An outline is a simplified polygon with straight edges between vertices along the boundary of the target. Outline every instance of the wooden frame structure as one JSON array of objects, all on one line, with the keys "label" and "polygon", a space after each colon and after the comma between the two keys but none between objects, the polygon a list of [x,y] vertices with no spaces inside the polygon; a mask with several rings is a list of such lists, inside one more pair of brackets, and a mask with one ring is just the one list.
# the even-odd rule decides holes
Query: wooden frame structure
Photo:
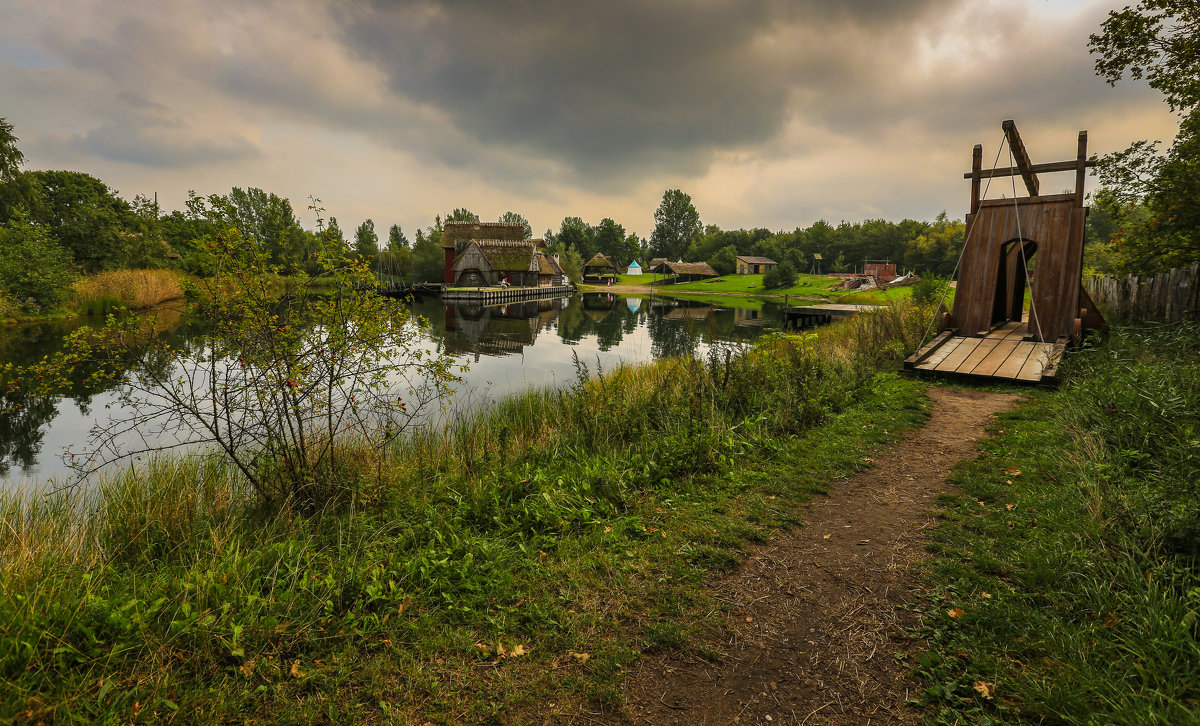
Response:
[{"label": "wooden frame structure", "polygon": [[[971,182],[970,212],[966,217],[966,238],[961,258],[953,310],[941,317],[941,335],[908,359],[905,367],[921,371],[1034,382],[1052,382],[1057,363],[1068,340],[1080,341],[1086,328],[1099,329],[1107,325],[1082,285],[1083,236],[1088,209],[1084,205],[1085,170],[1096,163],[1087,159],[1087,131],[1079,132],[1076,159],[1033,165],[1013,120],[1005,120],[1002,126],[1015,166],[983,170],[981,144],[973,147],[971,171],[963,175]],[[1019,176],[1030,196],[981,200],[982,179]],[[1067,194],[1042,194],[1038,174],[1075,171],[1075,191]],[[1026,288],[1030,292],[1028,313],[1024,309]],[[976,343],[963,342],[961,338],[976,338]],[[1013,356],[1024,356],[1019,365]],[[950,345],[962,355],[948,351]]]}]

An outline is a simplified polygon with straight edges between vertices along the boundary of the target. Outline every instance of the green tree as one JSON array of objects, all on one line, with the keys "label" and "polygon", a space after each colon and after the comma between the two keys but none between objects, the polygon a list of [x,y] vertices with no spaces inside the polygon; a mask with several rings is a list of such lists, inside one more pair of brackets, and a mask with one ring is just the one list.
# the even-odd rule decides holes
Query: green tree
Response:
[{"label": "green tree", "polygon": [[125,246],[124,233],[131,222],[131,211],[128,203],[116,196],[115,192],[98,179],[82,172],[64,171],[36,171],[22,174],[32,180],[33,196],[29,215],[30,221],[45,228],[52,239],[70,251],[75,260],[88,271],[117,268],[125,262]]},{"label": "green tree", "polygon": [[789,261],[783,261],[769,269],[763,276],[763,283],[765,288],[770,289],[783,289],[792,287],[796,284],[798,277],[796,270]]},{"label": "green tree", "polygon": [[393,224],[389,229],[389,235],[388,248],[394,251],[403,248],[410,248],[409,241],[398,224]]},{"label": "green tree", "polygon": [[508,211],[501,215],[497,221],[507,224],[521,224],[524,228],[524,239],[531,239],[533,235],[531,226],[526,217],[516,212]]},{"label": "green tree", "polygon": [[15,218],[19,207],[29,206],[30,188],[29,179],[19,171],[25,157],[16,144],[19,140],[15,134],[13,125],[0,116],[0,224]]},{"label": "green tree", "polygon": [[[451,213],[446,216],[445,222],[477,222],[481,221],[478,215],[465,208],[455,208]],[[440,231],[441,226],[440,221],[437,226]]]},{"label": "green tree", "polygon": [[166,266],[169,249],[163,238],[161,222],[157,203],[144,195],[136,195],[130,205],[132,217],[132,222],[126,236],[125,264],[134,269],[148,269]]},{"label": "green tree", "polygon": [[1161,93],[1171,109],[1183,116],[1177,136],[1166,154],[1157,154],[1157,142],[1139,141],[1124,151],[1108,155],[1100,160],[1101,183],[1127,208],[1144,204],[1150,214],[1143,220],[1130,218],[1114,236],[1112,247],[1116,254],[1119,272],[1151,273],[1200,261],[1200,246],[1195,242],[1200,231],[1200,43],[1200,6],[1191,0],[1143,0],[1136,5],[1110,12],[1099,33],[1090,36],[1089,49],[1096,55],[1095,72],[1113,85],[1127,74],[1135,80],[1145,79],[1149,86]]},{"label": "green tree", "polygon": [[721,275],[728,275],[733,274],[736,270],[736,266],[737,248],[732,245],[727,245],[716,252],[708,261],[711,266]]},{"label": "green tree", "polygon": [[[422,231],[418,231],[416,241],[413,246],[413,265],[415,279],[419,281],[436,282],[442,282],[444,278],[444,253],[439,243],[435,242],[432,236],[425,235]],[[437,235],[440,239],[440,229]]]},{"label": "green tree", "polygon": [[28,305],[30,301],[38,308],[52,307],[66,300],[71,291],[70,286],[74,276],[70,254],[48,236],[44,227],[32,224],[19,218],[0,225],[0,297],[7,297],[16,303]]},{"label": "green tree", "polygon": [[677,188],[665,191],[661,202],[654,215],[655,225],[650,241],[653,255],[675,259],[683,257],[692,241],[699,235],[703,229],[699,214],[692,202],[691,197]]},{"label": "green tree", "polygon": [[357,254],[361,257],[373,260],[378,256],[379,252],[378,236],[376,232],[373,220],[368,218],[355,230],[355,240],[354,247]]},{"label": "green tree", "polygon": [[336,217],[332,216],[328,219],[328,223],[324,230],[323,235],[328,239],[336,241],[346,246],[347,241]]},{"label": "green tree", "polygon": [[591,258],[597,251],[594,241],[595,232],[594,228],[579,217],[565,217],[560,224],[560,228],[558,234],[554,236],[556,241],[562,245],[563,249],[573,247],[578,254],[586,260]]}]

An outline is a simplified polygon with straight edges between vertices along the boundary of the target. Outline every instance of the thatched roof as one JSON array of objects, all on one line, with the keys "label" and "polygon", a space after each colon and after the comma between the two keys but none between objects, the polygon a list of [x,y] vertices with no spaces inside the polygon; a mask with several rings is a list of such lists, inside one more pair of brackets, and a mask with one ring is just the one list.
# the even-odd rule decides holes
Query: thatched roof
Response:
[{"label": "thatched roof", "polygon": [[656,267],[660,264],[667,261],[668,258],[664,257],[658,257],[652,258],[646,269],[652,269]]},{"label": "thatched roof", "polygon": [[538,252],[537,259],[539,269],[539,273],[545,275],[562,275],[563,271],[560,265],[550,256]]},{"label": "thatched roof", "polygon": [[496,222],[454,222],[448,221],[443,224],[442,248],[453,247],[460,250],[468,241],[497,240],[511,242],[517,242],[524,241],[525,229],[523,224],[512,224]]},{"label": "thatched roof", "polygon": [[718,276],[717,271],[708,264],[704,262],[694,263],[676,262],[664,261],[653,268],[653,271],[662,274],[666,274],[700,276],[707,276],[714,277]]},{"label": "thatched roof", "polygon": [[737,256],[736,260],[747,264],[762,265],[771,265],[778,264],[777,262],[766,257],[744,256]]},{"label": "thatched roof", "polygon": [[607,267],[616,270],[618,267],[617,263],[612,259],[600,253],[596,253],[584,266],[585,269],[591,267]]},{"label": "thatched roof", "polygon": [[535,258],[536,250],[534,246],[527,241],[516,242],[497,240],[481,240],[470,243],[476,245],[492,270],[499,272],[526,271],[533,271],[538,269]]}]

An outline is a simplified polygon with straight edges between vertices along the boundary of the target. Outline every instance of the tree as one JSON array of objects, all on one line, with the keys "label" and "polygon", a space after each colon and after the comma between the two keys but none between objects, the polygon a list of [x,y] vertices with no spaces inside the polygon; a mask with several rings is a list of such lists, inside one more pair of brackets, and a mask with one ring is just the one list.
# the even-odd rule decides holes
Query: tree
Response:
[{"label": "tree", "polygon": [[716,252],[708,261],[711,266],[721,275],[728,275],[733,274],[736,270],[736,266],[737,248],[732,245],[727,245]]},{"label": "tree", "polygon": [[524,231],[524,239],[532,239],[532,227],[526,218],[522,215],[516,212],[508,211],[501,215],[497,221],[507,224],[519,224],[523,225]]},{"label": "tree", "polygon": [[578,217],[566,217],[561,221],[559,233],[555,236],[555,240],[562,245],[563,249],[573,247],[579,255],[586,260],[591,258],[596,252],[594,241],[595,229]]},{"label": "tree", "polygon": [[415,279],[419,281],[442,282],[444,278],[444,253],[439,243],[435,242],[431,236],[426,236],[422,231],[418,231],[417,238],[412,250],[413,254],[413,265]]},{"label": "tree", "polygon": [[340,242],[342,245],[346,245],[347,242],[336,217],[332,216],[328,219],[328,224],[324,231],[324,236],[329,239]]},{"label": "tree", "polygon": [[[478,215],[465,208],[455,208],[445,219],[446,222],[479,222],[480,219]],[[439,220],[438,227],[440,231],[441,224]]]},{"label": "tree", "polygon": [[1166,154],[1157,154],[1157,142],[1139,141],[1124,151],[1102,157],[1099,166],[1102,186],[1131,211],[1143,203],[1150,214],[1143,220],[1131,219],[1112,238],[1119,272],[1151,273],[1200,261],[1200,245],[1195,242],[1200,231],[1200,105],[1200,7],[1190,0],[1143,0],[1134,6],[1110,12],[1099,33],[1090,36],[1089,49],[1097,56],[1094,71],[1113,86],[1128,73],[1134,80],[1143,79],[1162,94],[1171,109],[1183,117],[1177,136]]},{"label": "tree", "polygon": [[676,259],[684,255],[693,239],[697,237],[703,229],[699,214],[693,204],[690,196],[678,189],[665,190],[661,203],[654,215],[655,225],[650,242],[653,255]]},{"label": "tree", "polygon": [[409,248],[410,244],[409,241],[398,224],[393,224],[389,229],[389,235],[388,248],[394,251],[403,248]]},{"label": "tree", "polygon": [[158,204],[144,195],[136,195],[131,203],[132,224],[126,235],[125,265],[134,269],[149,269],[165,266],[169,249],[163,239]]},{"label": "tree", "polygon": [[355,230],[355,240],[354,247],[357,254],[361,257],[373,260],[378,257],[379,251],[378,236],[375,229],[373,220],[368,218]]},{"label": "tree", "polygon": [[0,116],[0,225],[16,217],[18,207],[28,205],[30,189],[29,180],[19,171],[24,158],[17,145],[19,138],[15,135],[13,125]]},{"label": "tree", "polygon": [[32,223],[45,227],[50,237],[70,251],[76,261],[88,271],[117,268],[125,262],[125,244],[124,233],[132,221],[130,206],[100,180],[82,172],[66,171],[35,171],[21,175],[29,178],[33,187],[29,218]]},{"label": "tree", "polygon": [[763,276],[763,283],[765,288],[770,289],[778,289],[789,288],[795,285],[798,278],[797,271],[789,261],[784,261],[770,268]]},{"label": "tree", "polygon": [[26,220],[18,218],[0,226],[0,297],[7,296],[19,305],[30,301],[39,308],[52,307],[66,300],[71,291],[70,286],[74,276],[70,254],[48,236],[44,227],[32,225]]}]

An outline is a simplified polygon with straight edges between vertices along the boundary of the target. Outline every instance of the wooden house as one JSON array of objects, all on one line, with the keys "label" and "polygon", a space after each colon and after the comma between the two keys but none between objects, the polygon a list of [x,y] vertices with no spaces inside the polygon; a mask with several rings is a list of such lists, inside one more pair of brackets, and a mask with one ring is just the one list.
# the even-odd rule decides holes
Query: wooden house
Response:
[{"label": "wooden house", "polygon": [[496,222],[470,222],[448,221],[443,224],[442,240],[441,244],[445,257],[445,268],[444,283],[454,285],[456,277],[454,270],[456,258],[464,252],[469,242],[491,241],[516,243],[527,242],[539,247],[546,247],[542,240],[525,240],[525,225]]},{"label": "wooden house", "polygon": [[736,256],[736,274],[764,274],[778,263],[766,257],[742,256]]},{"label": "wooden house", "polygon": [[719,276],[715,269],[705,262],[692,263],[663,261],[651,269],[653,273],[669,276],[664,282],[668,284],[673,284],[708,278],[714,278]]},{"label": "wooden house", "polygon": [[503,282],[509,286],[530,287],[539,287],[542,270],[538,252],[533,241],[470,240],[452,264],[452,284],[458,287],[480,287],[498,285]]},{"label": "wooden house", "polygon": [[620,271],[615,260],[600,253],[596,253],[583,267],[583,279],[586,281],[590,280],[599,282],[603,281],[607,278],[613,278],[617,277]]},{"label": "wooden house", "polygon": [[542,287],[566,285],[569,282],[561,266],[557,255],[548,255],[540,251],[536,253],[539,274],[538,277],[538,285]]},{"label": "wooden house", "polygon": [[876,278],[880,283],[888,283],[896,279],[898,276],[895,263],[866,261],[864,265],[864,274],[868,276]]}]

